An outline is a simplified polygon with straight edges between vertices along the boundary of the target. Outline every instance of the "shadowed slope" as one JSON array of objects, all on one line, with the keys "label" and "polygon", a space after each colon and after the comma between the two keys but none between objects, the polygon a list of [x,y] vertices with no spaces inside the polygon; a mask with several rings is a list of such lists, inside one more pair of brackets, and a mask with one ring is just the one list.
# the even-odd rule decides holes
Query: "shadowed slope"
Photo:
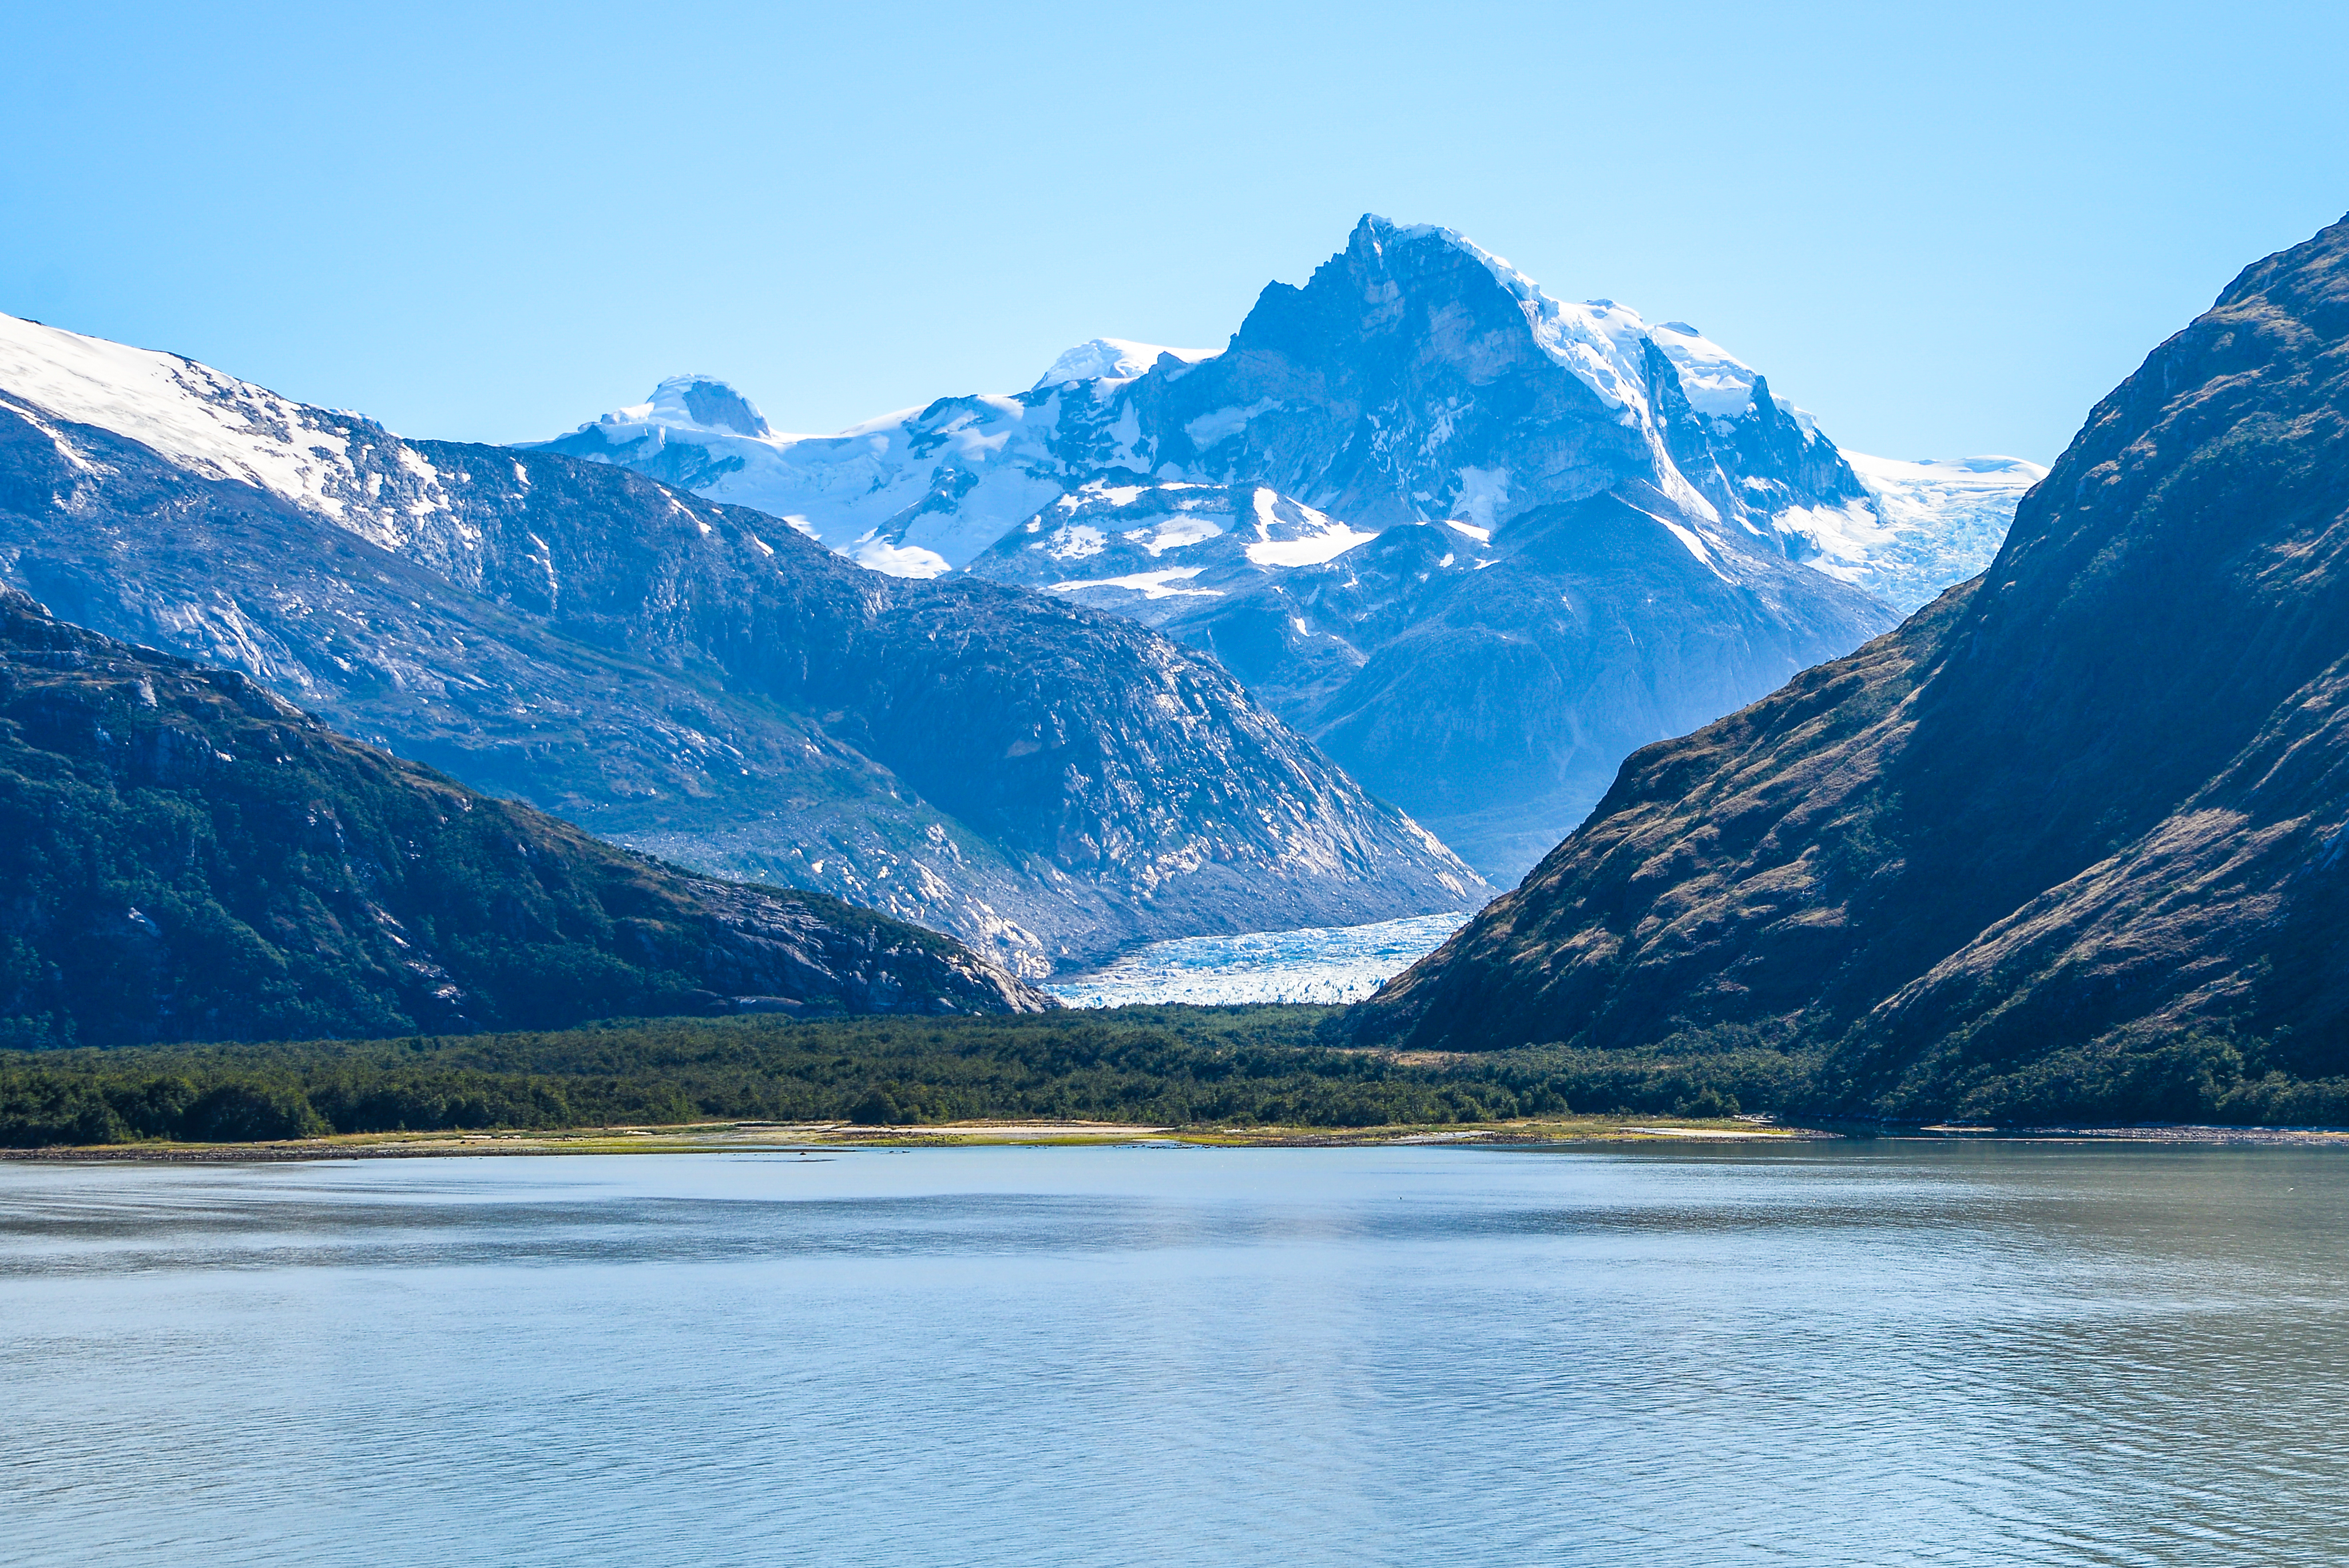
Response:
[{"label": "shadowed slope", "polygon": [[1033,1012],[1050,1001],[950,939],[823,897],[705,880],[605,844],[531,808],[479,795],[438,774],[342,738],[236,673],[209,669],[57,623],[24,595],[0,588],[0,1042],[81,1044],[549,1026],[626,1013]]},{"label": "shadowed slope", "polygon": [[1915,1110],[2062,1102],[2043,1063],[2095,1052],[2239,1026],[2263,1038],[2266,1064],[2302,1076],[2340,1071],[2348,992],[2337,979],[2349,798],[2340,788],[2349,734],[2340,716],[2349,656],[2349,224],[2257,264],[2103,403],[2020,514],[1992,569],[1853,655],[1809,672],[1748,710],[1631,758],[1593,820],[1477,922],[1358,1011],[1350,1026],[1362,1039],[1484,1047],[1543,1037],[1625,1047],[1723,1023],[1845,1045],[1828,1083],[1851,1103]]}]

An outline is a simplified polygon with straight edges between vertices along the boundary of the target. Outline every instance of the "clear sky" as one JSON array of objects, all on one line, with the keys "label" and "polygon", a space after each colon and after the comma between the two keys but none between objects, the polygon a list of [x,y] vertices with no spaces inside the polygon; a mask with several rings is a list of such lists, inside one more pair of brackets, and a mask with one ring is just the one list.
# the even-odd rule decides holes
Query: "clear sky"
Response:
[{"label": "clear sky", "polygon": [[1697,326],[1763,371],[1847,448],[1906,457],[2001,451],[2049,460],[2097,398],[2245,265],[2349,211],[2349,8],[2336,4],[1608,4],[845,5],[127,5],[83,0],[12,9],[0,54],[0,310],[192,356],[310,402],[364,410],[407,435],[508,441],[553,435],[689,369],[732,378],[784,429],[823,430],[947,393],[1025,387],[1062,347],[1095,335],[1218,346],[1268,279],[1301,283],[1365,211],[1459,228],[1565,298],[1605,296]]}]

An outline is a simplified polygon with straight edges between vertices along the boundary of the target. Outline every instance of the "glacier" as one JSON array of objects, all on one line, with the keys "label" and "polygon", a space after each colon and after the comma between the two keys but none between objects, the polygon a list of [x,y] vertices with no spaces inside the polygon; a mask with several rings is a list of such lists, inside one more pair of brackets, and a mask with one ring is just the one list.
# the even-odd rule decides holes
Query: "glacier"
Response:
[{"label": "glacier", "polygon": [[2047,475],[2047,468],[2022,458],[1991,455],[1955,459],[1903,460],[1846,451],[1845,456],[1870,494],[1872,516],[1859,518],[1847,511],[1842,521],[1856,531],[1848,537],[1831,521],[1815,537],[1820,553],[1807,563],[1875,593],[1904,612],[1922,607],[1944,589],[1984,571],[2001,548],[2023,495]]},{"label": "glacier", "polygon": [[1263,1003],[1341,1005],[1360,1000],[1438,947],[1470,918],[1467,912],[1452,912],[1346,927],[1322,927],[1156,942],[1100,970],[1042,987],[1068,1007],[1105,1008],[1144,1004],[1224,1006]]}]

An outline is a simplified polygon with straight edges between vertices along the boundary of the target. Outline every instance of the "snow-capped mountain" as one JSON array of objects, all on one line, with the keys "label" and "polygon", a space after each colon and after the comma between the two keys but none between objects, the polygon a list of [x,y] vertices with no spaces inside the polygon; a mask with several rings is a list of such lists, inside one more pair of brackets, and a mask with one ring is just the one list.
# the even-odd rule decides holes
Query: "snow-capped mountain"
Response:
[{"label": "snow-capped mountain", "polygon": [[922,408],[885,416],[832,436],[780,435],[706,423],[690,416],[688,397],[743,402],[730,386],[703,377],[679,377],[662,383],[647,403],[622,408],[545,445],[546,449],[624,466],[709,498],[763,511],[864,565],[893,575],[919,578],[944,575],[1067,491],[1073,475],[1108,469],[1133,472],[1132,422],[1102,390],[1132,385],[1129,380],[1099,378],[1015,395],[946,397]]},{"label": "snow-capped mountain", "polygon": [[947,398],[829,437],[772,435],[661,415],[684,397],[678,386],[552,443],[768,511],[866,564],[906,575],[966,570],[1145,621],[1219,656],[1284,717],[1497,877],[1520,872],[1588,812],[1627,752],[1733,710],[1806,665],[1842,654],[1988,559],[2032,468],[2013,460],[1857,465],[1761,375],[1684,321],[1653,324],[1614,300],[1560,301],[1456,232],[1367,218],[1303,287],[1270,284],[1224,350],[1210,356],[1102,339],[1070,350],[1026,393]]},{"label": "snow-capped mountain", "polygon": [[[89,629],[235,668],[358,737],[697,869],[816,890],[959,935],[1026,976],[1085,965],[1139,940],[1309,924],[1346,924],[1475,905],[1491,891],[1423,829],[1363,792],[1213,664],[1128,620],[980,581],[909,582],[863,572],[759,512],[699,500],[625,469],[545,452],[401,438],[363,417],[309,407],[191,362],[0,316],[0,577]],[[682,378],[631,416],[753,438],[764,420],[708,378]],[[514,943],[532,941],[529,911],[500,915]]]},{"label": "snow-capped mountain", "polygon": [[[1262,481],[1369,534],[1394,522],[1458,519],[1489,530],[1529,507],[1603,490],[1592,480],[1635,474],[1706,526],[1733,526],[1797,558],[1826,557],[1821,537],[1837,541],[1844,566],[1877,521],[1871,492],[1808,416],[1769,390],[1765,378],[1683,322],[1651,325],[1611,300],[1563,303],[1455,232],[1364,219],[1341,260],[1375,270],[1389,252],[1425,258],[1413,266],[1477,274],[1482,298],[1435,330],[1432,345],[1454,372],[1441,388],[1402,374],[1375,406],[1361,403],[1345,366],[1335,383],[1273,384],[1251,363],[1269,338],[1313,325],[1282,314],[1308,292],[1273,284],[1250,317],[1254,339],[1215,353],[1099,338],[1067,351],[1026,393],[949,397],[826,436],[774,434],[733,388],[705,376],[664,382],[647,403],[613,412],[550,444],[561,451],[625,464],[709,496],[770,511],[843,552],[896,574],[929,575],[966,564],[1010,530],[1087,483]],[[1477,394],[1526,359],[1542,362],[1551,385],[1512,386],[1528,403]],[[1382,323],[1370,320],[1362,337],[1373,358]]]}]

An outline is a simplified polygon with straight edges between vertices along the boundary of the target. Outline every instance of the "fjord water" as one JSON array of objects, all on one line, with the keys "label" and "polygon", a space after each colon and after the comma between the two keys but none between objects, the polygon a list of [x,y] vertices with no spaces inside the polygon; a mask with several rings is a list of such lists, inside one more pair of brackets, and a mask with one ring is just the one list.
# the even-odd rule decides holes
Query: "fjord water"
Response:
[{"label": "fjord water", "polygon": [[2137,1563],[2337,1563],[2349,1556],[2349,1452],[2336,1429],[2349,1394],[2349,1151],[1883,1143],[1662,1150],[1014,1149],[201,1166],[0,1166],[0,1563],[180,1564]]}]

